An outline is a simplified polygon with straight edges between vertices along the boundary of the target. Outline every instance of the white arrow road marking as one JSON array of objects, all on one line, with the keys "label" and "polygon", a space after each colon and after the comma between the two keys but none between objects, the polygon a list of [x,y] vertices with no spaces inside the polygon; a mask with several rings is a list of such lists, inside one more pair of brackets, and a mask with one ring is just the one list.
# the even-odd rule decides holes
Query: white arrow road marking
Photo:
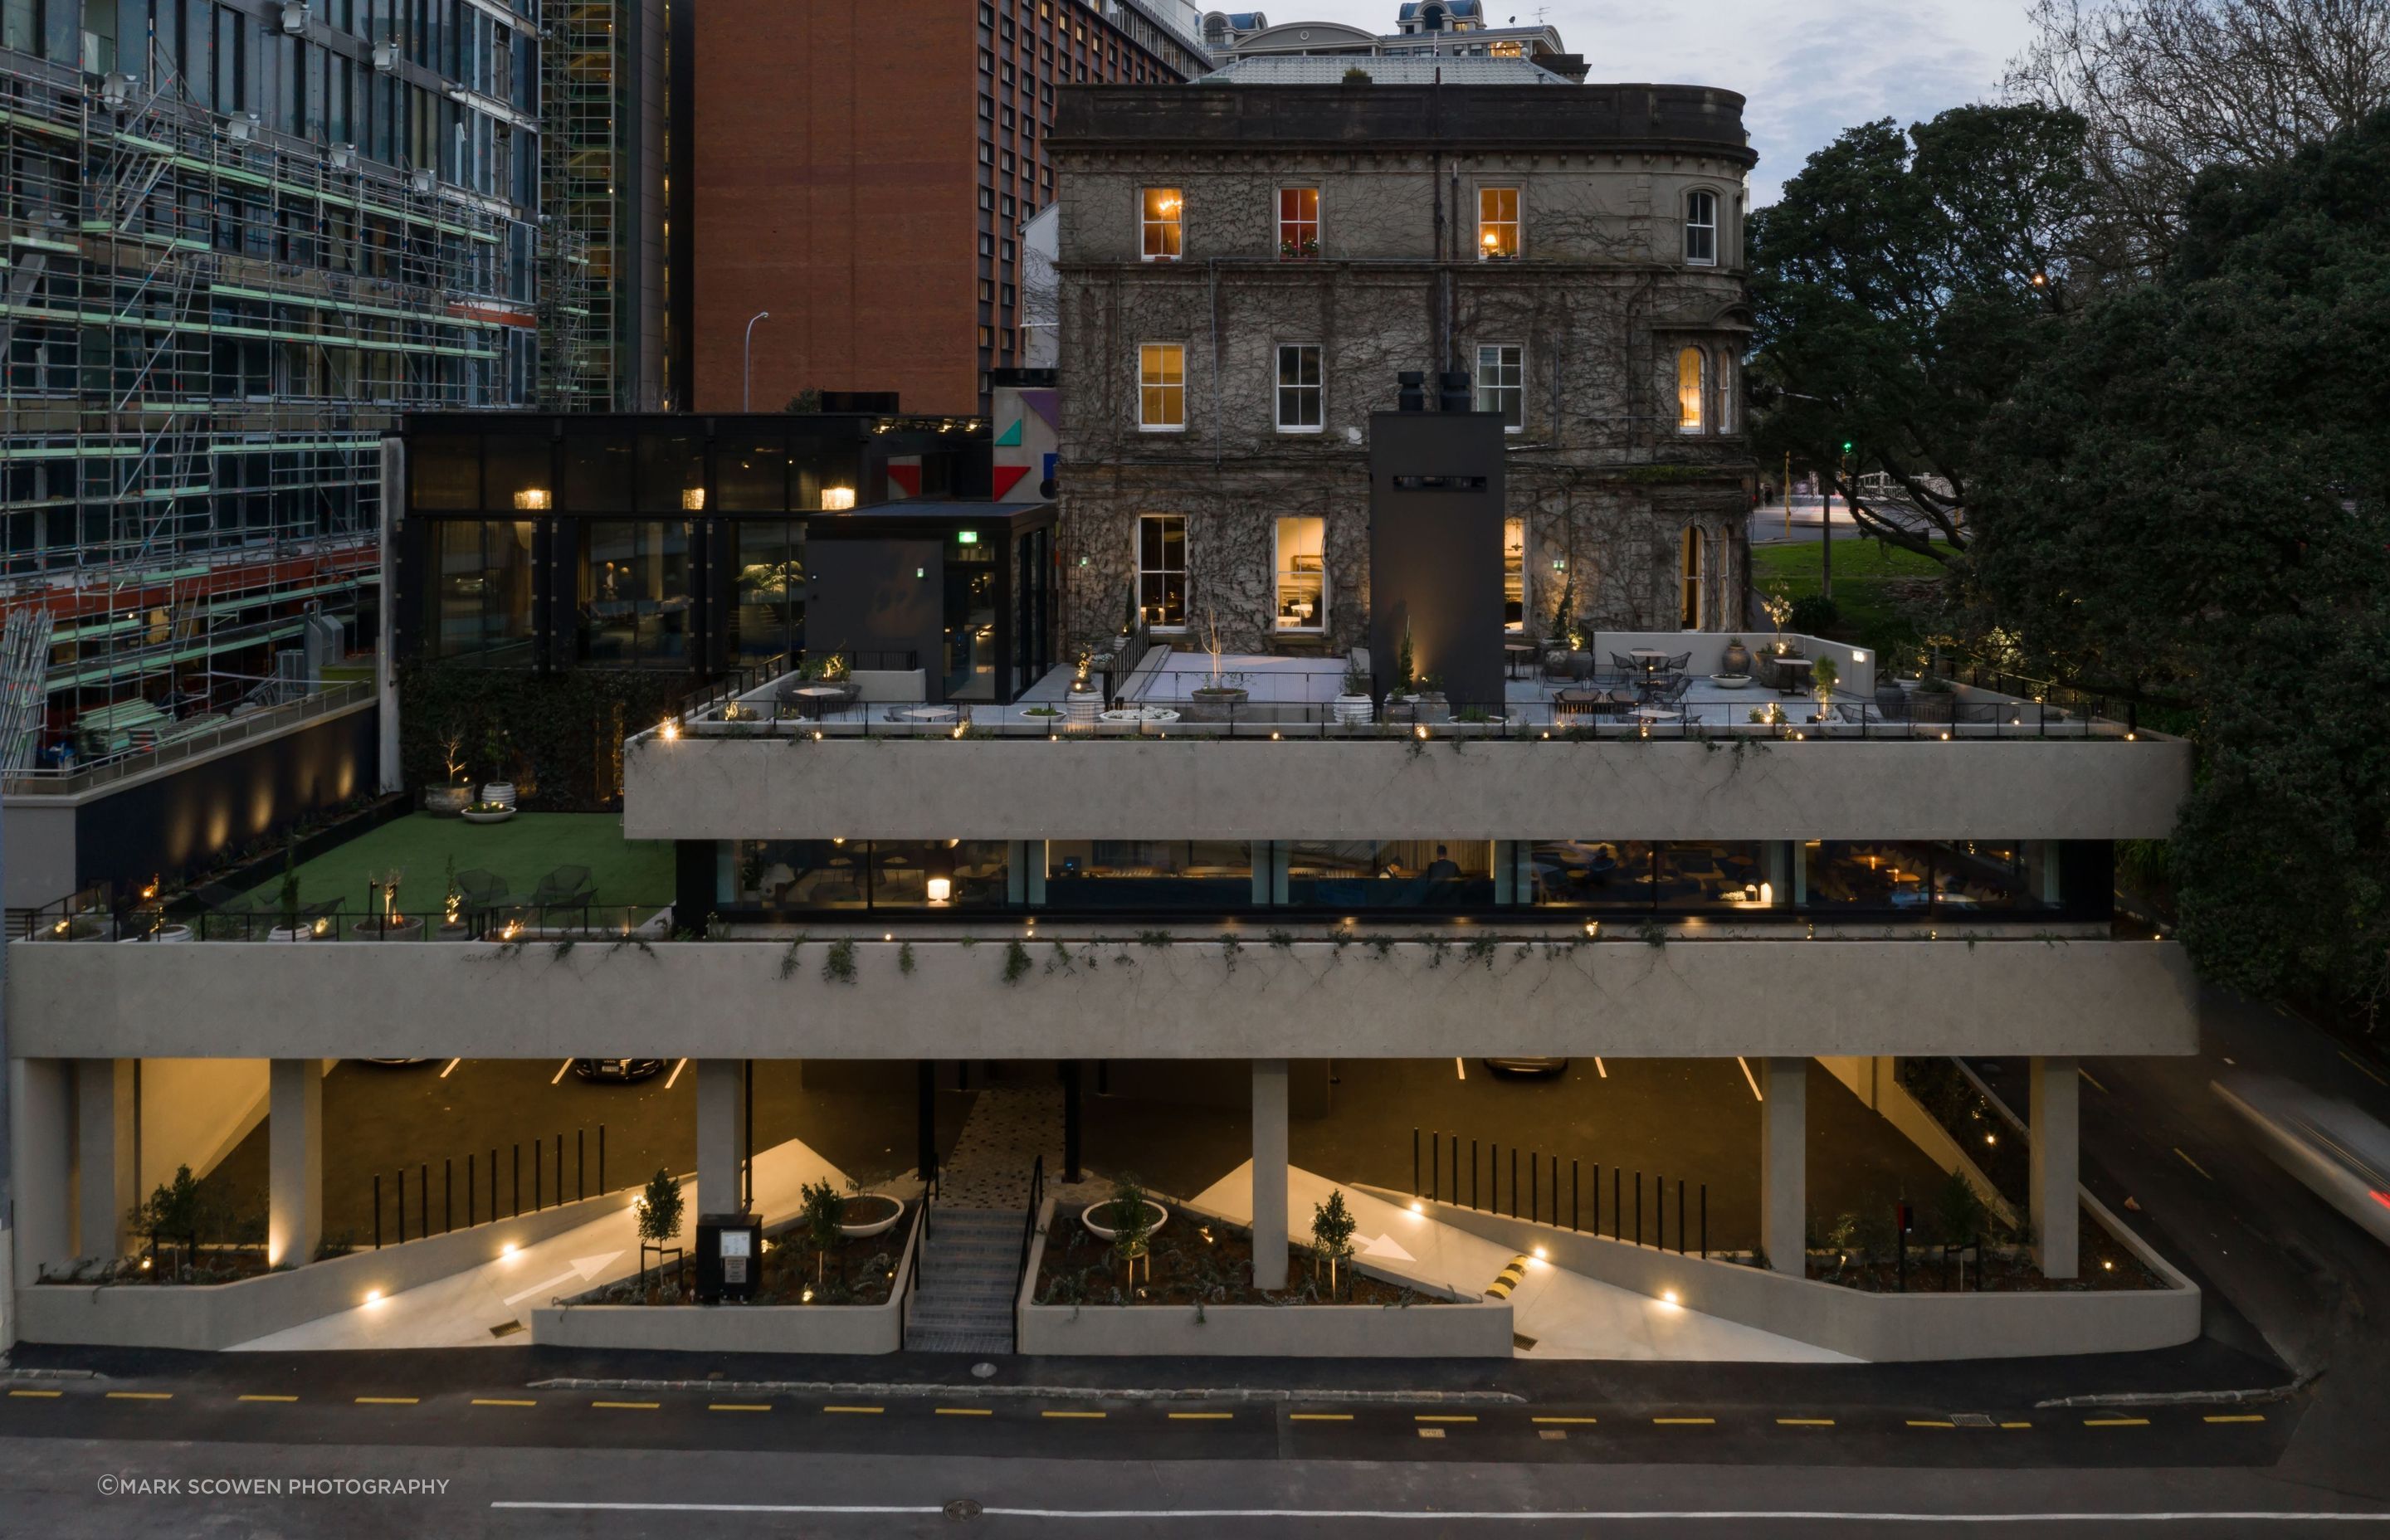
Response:
[{"label": "white arrow road marking", "polygon": [[503,1303],[510,1306],[578,1279],[584,1282],[592,1279],[621,1254],[619,1250],[602,1255],[576,1258],[567,1271],[506,1298]]},{"label": "white arrow road marking", "polygon": [[1361,1254],[1386,1258],[1398,1261],[1416,1261],[1414,1256],[1385,1234],[1381,1235],[1374,1239],[1367,1239],[1361,1249]]}]

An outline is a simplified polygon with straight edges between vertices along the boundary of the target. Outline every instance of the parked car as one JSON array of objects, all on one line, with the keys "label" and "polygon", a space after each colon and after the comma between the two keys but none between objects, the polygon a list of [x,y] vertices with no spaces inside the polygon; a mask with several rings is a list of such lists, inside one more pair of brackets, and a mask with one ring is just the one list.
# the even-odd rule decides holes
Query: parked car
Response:
[{"label": "parked car", "polygon": [[1496,1072],[1526,1075],[1558,1074],[1565,1071],[1571,1061],[1566,1058],[1508,1057],[1504,1058],[1488,1058],[1482,1060],[1485,1067]]},{"label": "parked car", "polygon": [[432,1061],[425,1058],[369,1058],[366,1061],[370,1063],[387,1066],[406,1066],[425,1063]]},{"label": "parked car", "polygon": [[572,1072],[583,1080],[597,1082],[633,1083],[649,1078],[662,1072],[666,1066],[666,1059],[651,1058],[626,1059],[581,1058],[572,1060]]}]

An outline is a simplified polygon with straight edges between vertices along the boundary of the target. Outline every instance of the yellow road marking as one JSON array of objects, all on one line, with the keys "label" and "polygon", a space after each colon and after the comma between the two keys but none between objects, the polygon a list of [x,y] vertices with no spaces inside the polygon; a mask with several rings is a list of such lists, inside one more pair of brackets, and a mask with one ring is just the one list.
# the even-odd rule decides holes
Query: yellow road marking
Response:
[{"label": "yellow road marking", "polygon": [[1109,1415],[1102,1411],[1065,1410],[1046,1410],[1040,1413],[1042,1418],[1052,1419],[1103,1419]]},{"label": "yellow road marking", "polygon": [[825,1405],[820,1409],[826,1414],[842,1414],[873,1415],[883,1413],[884,1408],[880,1406],[842,1405]]},{"label": "yellow road marking", "polygon": [[591,1403],[592,1408],[613,1409],[659,1409],[661,1403],[603,1400]]},{"label": "yellow road marking", "polygon": [[519,1399],[474,1398],[470,1404],[474,1405],[494,1406],[529,1407],[537,1405],[536,1400]]},{"label": "yellow road marking", "polygon": [[2190,1166],[2192,1170],[2204,1178],[2213,1181],[2213,1177],[2194,1160],[2178,1147],[2174,1147],[2173,1151]]},{"label": "yellow road marking", "polygon": [[2215,1424],[2247,1423],[2262,1423],[2268,1419],[2261,1414],[2232,1414],[2230,1415],[2207,1415],[2202,1419],[2205,1422]]},{"label": "yellow road marking", "polygon": [[1947,1429],[1956,1427],[1953,1422],[1946,1420],[1920,1419],[1907,1419],[1907,1426],[1913,1428],[1938,1428]]},{"label": "yellow road marking", "polygon": [[767,1412],[772,1409],[770,1404],[709,1404],[709,1410],[730,1412]]},{"label": "yellow road marking", "polygon": [[294,1394],[241,1394],[237,1399],[241,1402],[279,1403],[295,1403],[299,1398]]},{"label": "yellow road marking", "polygon": [[15,1389],[8,1392],[12,1398],[59,1398],[63,1392],[57,1390],[35,1390]]},{"label": "yellow road marking", "polygon": [[354,1405],[408,1405],[418,1404],[418,1397],[391,1397],[359,1396],[354,1398]]},{"label": "yellow road marking", "polygon": [[2390,1080],[2386,1080],[2370,1066],[2345,1051],[2342,1049],[2341,1057],[2362,1072],[2380,1084],[2390,1084]]},{"label": "yellow road marking", "polygon": [[1204,1411],[1202,1412],[1172,1412],[1167,1414],[1168,1418],[1174,1420],[1224,1420],[1233,1418],[1233,1413],[1223,1411]]},{"label": "yellow road marking", "polygon": [[2149,1419],[2135,1418],[2086,1418],[2082,1425],[2088,1427],[2133,1427],[2149,1425]]},{"label": "yellow road marking", "polygon": [[1655,1425],[1673,1426],[1702,1426],[1714,1425],[1715,1419],[1708,1418],[1654,1418],[1652,1420]]},{"label": "yellow road marking", "polygon": [[1340,1421],[1348,1422],[1354,1420],[1353,1414],[1317,1413],[1296,1412],[1289,1414],[1291,1420],[1323,1421]]},{"label": "yellow road marking", "polygon": [[1835,1425],[1834,1419],[1812,1418],[1780,1418],[1775,1420],[1780,1425],[1787,1426],[1831,1427]]},{"label": "yellow road marking", "polygon": [[935,1415],[983,1417],[992,1416],[992,1408],[977,1407],[952,1407],[941,1406],[934,1408]]},{"label": "yellow road marking", "polygon": [[1478,1420],[1477,1416],[1463,1414],[1416,1414],[1415,1422],[1427,1423],[1473,1423]]},{"label": "yellow road marking", "polygon": [[2033,1425],[2030,1421],[2024,1420],[2002,1421],[1998,1426],[2005,1430],[2018,1430],[2030,1429]]},{"label": "yellow road marking", "polygon": [[1417,1435],[1424,1439],[1442,1439],[1446,1437],[1446,1430],[1441,1427],[1420,1427],[1416,1429]]},{"label": "yellow road marking", "polygon": [[173,1392],[112,1391],[105,1393],[108,1399],[143,1400],[171,1400]]},{"label": "yellow road marking", "polygon": [[1580,1425],[1595,1425],[1599,1419],[1592,1417],[1538,1416],[1533,1418],[1532,1421],[1538,1424]]},{"label": "yellow road marking", "polygon": [[2103,1094],[2107,1094],[2107,1088],[2095,1077],[2090,1074],[2088,1071],[2078,1066],[2078,1073],[2097,1090]]}]

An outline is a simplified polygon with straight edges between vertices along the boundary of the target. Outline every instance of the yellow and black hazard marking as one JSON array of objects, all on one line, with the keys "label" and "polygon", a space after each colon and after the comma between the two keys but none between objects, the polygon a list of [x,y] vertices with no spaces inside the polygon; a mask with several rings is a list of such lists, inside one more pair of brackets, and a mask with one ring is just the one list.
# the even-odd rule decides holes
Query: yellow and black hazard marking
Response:
[{"label": "yellow and black hazard marking", "polygon": [[1506,1299],[1524,1277],[1530,1260],[1524,1255],[1516,1255],[1484,1292],[1495,1299]]}]

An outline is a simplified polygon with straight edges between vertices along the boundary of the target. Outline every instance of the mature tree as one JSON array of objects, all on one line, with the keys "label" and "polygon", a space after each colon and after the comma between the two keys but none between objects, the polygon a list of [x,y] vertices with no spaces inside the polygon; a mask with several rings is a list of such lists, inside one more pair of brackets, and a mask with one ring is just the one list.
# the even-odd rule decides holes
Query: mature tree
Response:
[{"label": "mature tree", "polygon": [[2037,0],[2032,42],[2009,72],[2011,95],[2074,109],[2088,120],[2087,162],[2099,192],[2097,232],[2105,261],[2124,270],[2149,273],[2165,264],[2179,237],[2191,183],[2209,165],[2270,165],[2390,104],[2390,6],[2378,0]]},{"label": "mature tree", "polygon": [[1989,433],[1976,506],[1973,574],[1987,608],[2061,675],[2127,686],[2182,700],[2193,713],[2203,768],[2172,846],[2181,937],[2208,975],[2266,995],[2299,994],[2377,1010],[2389,988],[2390,734],[2381,724],[2390,685],[2390,373],[2382,366],[2390,327],[2390,113],[2383,113],[2271,167],[2209,169],[2194,185],[2164,278],[2105,297],[2065,330],[2062,346],[2021,382]]},{"label": "mature tree", "polygon": [[[1855,504],[1863,531],[1943,560],[1970,543],[1960,511],[1968,498],[1985,422],[2029,363],[2049,350],[2066,307],[2072,244],[2083,220],[2082,121],[2072,112],[2029,104],[1956,108],[1903,133],[1889,120],[1858,126],[1812,156],[1775,205],[1753,216],[1748,233],[1755,314],[1754,437],[1764,458],[1784,452],[1832,474],[1847,497],[1857,472],[1882,470],[1896,489],[1897,510],[1863,496]],[[1840,464],[1843,443],[1855,444],[1856,467]]]}]

